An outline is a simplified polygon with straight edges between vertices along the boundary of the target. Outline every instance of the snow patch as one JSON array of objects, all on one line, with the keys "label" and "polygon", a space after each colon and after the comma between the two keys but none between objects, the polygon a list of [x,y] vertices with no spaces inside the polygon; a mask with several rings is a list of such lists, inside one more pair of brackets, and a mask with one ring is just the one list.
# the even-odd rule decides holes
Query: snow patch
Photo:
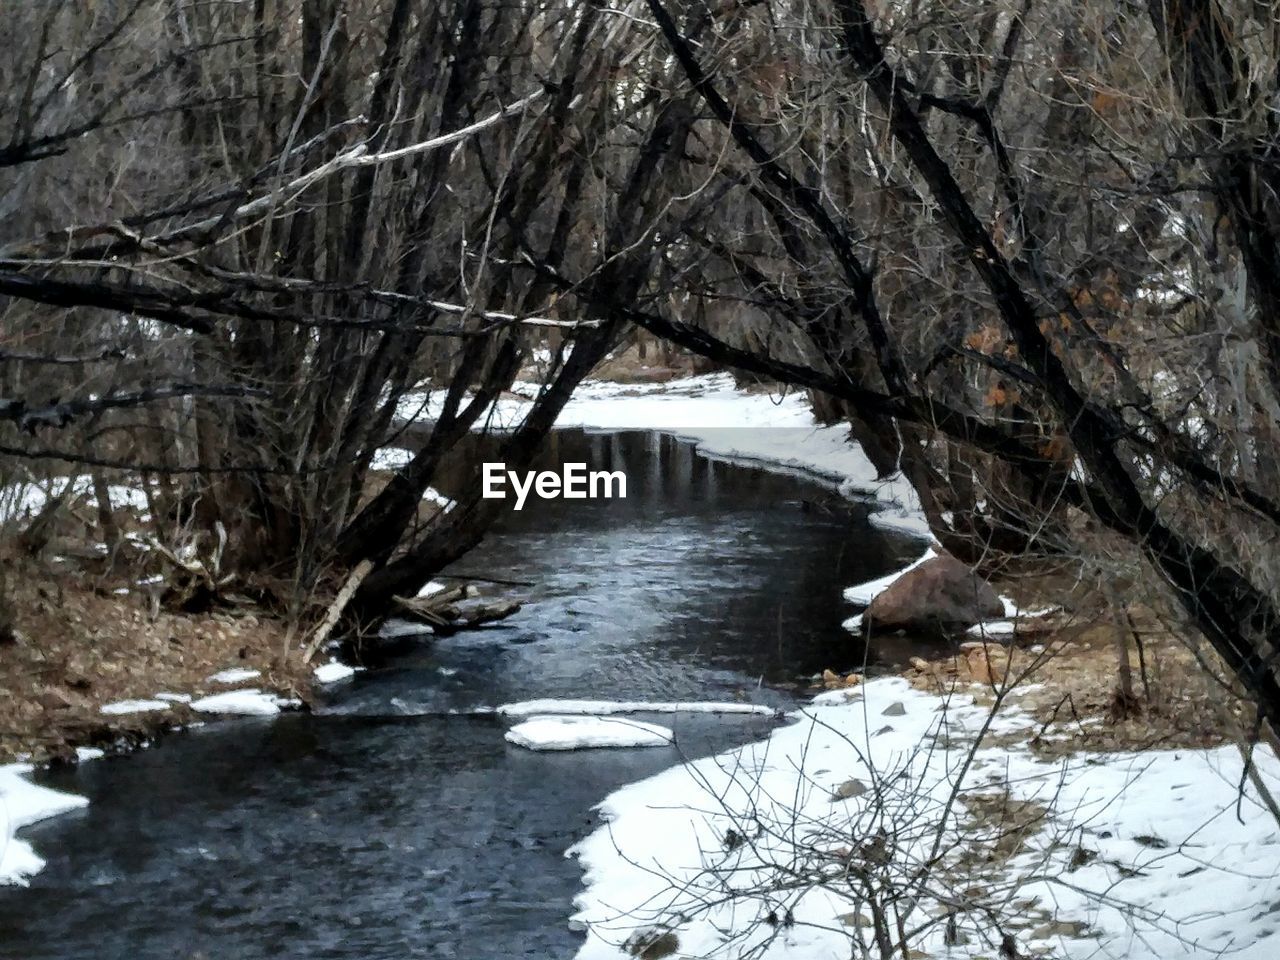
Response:
[{"label": "snow patch", "polygon": [[424,493],[422,499],[435,504],[441,507],[444,513],[451,512],[456,506],[456,501],[448,497],[432,487],[428,487]]},{"label": "snow patch", "polygon": [[912,570],[938,555],[934,549],[930,546],[922,556],[904,568],[879,578],[846,588],[843,593],[844,599],[849,602],[865,606],[870,604],[872,600],[908,572]]},{"label": "snow patch", "polygon": [[329,684],[338,682],[354,676],[356,669],[334,660],[315,668],[314,673],[316,681],[322,684]]},{"label": "snow patch", "polygon": [[204,713],[230,715],[268,716],[279,714],[281,708],[277,697],[253,688],[222,693],[197,700],[191,703],[191,709]]},{"label": "snow patch", "polygon": [[208,677],[208,681],[221,684],[233,684],[256,678],[262,674],[259,670],[250,668],[230,668],[214,674]]},{"label": "snow patch", "polygon": [[120,715],[168,710],[172,704],[163,699],[129,699],[105,704],[100,707],[100,713],[107,715]]}]

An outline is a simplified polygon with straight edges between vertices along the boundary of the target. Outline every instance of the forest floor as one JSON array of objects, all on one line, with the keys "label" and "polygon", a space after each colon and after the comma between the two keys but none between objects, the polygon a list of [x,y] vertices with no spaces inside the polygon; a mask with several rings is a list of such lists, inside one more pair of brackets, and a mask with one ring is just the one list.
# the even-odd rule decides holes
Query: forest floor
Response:
[{"label": "forest floor", "polygon": [[1035,719],[1040,726],[1030,742],[1038,756],[1051,757],[1083,752],[1215,747],[1236,740],[1249,728],[1246,704],[1225,695],[1190,652],[1184,639],[1171,636],[1149,642],[1146,649],[1146,684],[1136,654],[1130,653],[1134,699],[1118,696],[1117,653],[1108,626],[1085,627],[1067,626],[1038,638],[1034,652],[1024,646],[969,640],[961,652],[916,660],[900,672],[918,690],[940,694],[960,689],[984,706],[993,702],[1006,676],[1015,678],[1008,700]]},{"label": "forest floor", "polygon": [[227,712],[271,712],[276,700],[304,702],[309,693],[313,674],[297,655],[282,659],[285,643],[283,622],[260,614],[234,610],[187,614],[164,610],[148,592],[124,587],[124,577],[92,577],[69,571],[56,572],[12,559],[6,564],[17,638],[0,649],[0,763],[16,759],[44,760],[74,758],[77,747],[124,747],[211,716],[193,709],[190,703],[235,690],[259,690],[260,696],[233,699]]}]

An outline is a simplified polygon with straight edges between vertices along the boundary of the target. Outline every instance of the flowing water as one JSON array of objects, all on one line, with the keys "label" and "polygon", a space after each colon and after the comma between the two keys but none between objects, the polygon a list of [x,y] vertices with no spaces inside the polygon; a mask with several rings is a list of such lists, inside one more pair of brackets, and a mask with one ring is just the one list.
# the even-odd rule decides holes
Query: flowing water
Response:
[{"label": "flowing water", "polygon": [[676,747],[532,754],[503,742],[505,723],[472,709],[538,697],[747,701],[793,707],[799,681],[823,667],[859,663],[862,650],[842,628],[841,587],[901,567],[919,548],[873,529],[861,508],[802,478],[702,458],[686,443],[646,432],[599,434],[564,431],[546,457],[628,473],[627,500],[530,502],[453,570],[529,582],[524,610],[501,625],[426,643],[329,691],[313,714],[217,723],[168,738],[149,750],[43,773],[41,783],[88,796],[91,806],[26,831],[50,864],[25,888],[0,888],[0,958],[7,960],[179,960],[489,958],[569,958],[582,940],[566,923],[582,877],[564,851],[595,824],[591,807],[614,789],[689,758],[715,753],[766,735],[776,722],[762,715],[645,717],[676,729]]}]

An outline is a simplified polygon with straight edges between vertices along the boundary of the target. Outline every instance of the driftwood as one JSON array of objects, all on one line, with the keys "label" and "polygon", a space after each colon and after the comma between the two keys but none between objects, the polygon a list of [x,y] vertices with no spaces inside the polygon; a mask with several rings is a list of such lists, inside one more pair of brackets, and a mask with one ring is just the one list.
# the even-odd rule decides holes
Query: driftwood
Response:
[{"label": "driftwood", "polygon": [[424,597],[407,598],[396,596],[393,600],[400,614],[407,618],[428,624],[439,632],[452,632],[476,627],[507,618],[517,612],[522,606],[520,602],[504,599],[480,599],[474,586],[461,586],[440,591]]}]

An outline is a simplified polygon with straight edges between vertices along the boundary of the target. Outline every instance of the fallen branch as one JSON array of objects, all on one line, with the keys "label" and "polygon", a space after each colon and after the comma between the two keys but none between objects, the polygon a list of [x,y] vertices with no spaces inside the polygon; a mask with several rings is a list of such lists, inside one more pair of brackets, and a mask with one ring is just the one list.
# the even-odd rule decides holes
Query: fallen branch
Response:
[{"label": "fallen branch", "polygon": [[324,617],[305,647],[303,655],[303,664],[309,663],[315,654],[336,626],[359,586],[373,569],[374,565],[371,560],[364,559],[354,568],[327,611]]}]

